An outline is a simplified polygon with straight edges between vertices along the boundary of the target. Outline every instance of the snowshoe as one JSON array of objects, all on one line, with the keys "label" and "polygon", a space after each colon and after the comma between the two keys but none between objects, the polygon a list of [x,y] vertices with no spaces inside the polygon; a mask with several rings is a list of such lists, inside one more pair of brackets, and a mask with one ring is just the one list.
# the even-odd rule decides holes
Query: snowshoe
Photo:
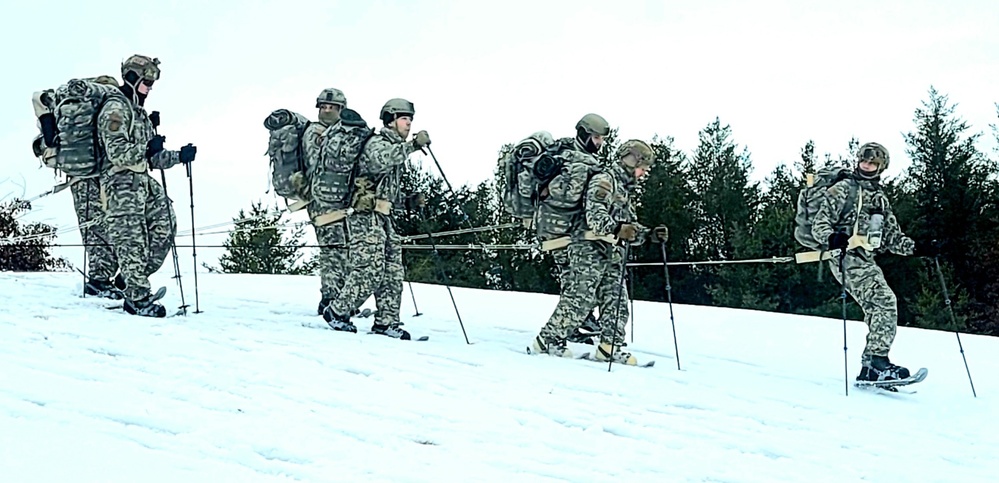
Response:
[{"label": "snowshoe", "polygon": [[124,293],[109,281],[89,279],[84,286],[84,294],[87,296],[93,296],[110,299],[111,300],[119,300],[124,298]]}]

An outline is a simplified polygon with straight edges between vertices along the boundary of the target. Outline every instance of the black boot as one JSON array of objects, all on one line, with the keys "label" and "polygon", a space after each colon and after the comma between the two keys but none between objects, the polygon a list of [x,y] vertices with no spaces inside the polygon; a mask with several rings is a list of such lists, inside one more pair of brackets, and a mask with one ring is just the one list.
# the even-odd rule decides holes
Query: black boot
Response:
[{"label": "black boot", "polygon": [[599,336],[601,331],[599,323],[591,312],[584,321],[582,325],[572,329],[567,333],[567,342],[595,345],[595,338]]},{"label": "black boot", "polygon": [[318,307],[317,314],[318,315],[322,316],[326,307],[328,306],[332,299],[324,297],[323,297],[319,303]]},{"label": "black boot", "polygon": [[337,314],[333,309],[331,305],[327,305],[323,311],[323,318],[333,330],[350,332],[354,333],[358,332],[356,328],[350,320],[350,316],[341,315]]},{"label": "black boot", "polygon": [[123,291],[126,289],[127,285],[122,274],[119,272],[115,277],[113,283],[115,287],[119,290]]},{"label": "black boot", "polygon": [[872,356],[870,364],[863,367],[857,378],[858,381],[886,381],[904,379],[910,377],[910,372],[907,368],[891,363],[888,357],[884,356]]},{"label": "black boot", "polygon": [[119,300],[123,298],[123,293],[108,281],[104,280],[89,279],[85,284],[84,289],[84,294],[88,296],[93,296],[105,298],[113,300]]},{"label": "black boot", "polygon": [[123,307],[124,311],[130,314],[148,317],[162,318],[166,316],[166,310],[164,306],[158,303],[150,301],[151,295],[147,295],[139,299],[133,300],[126,298]]}]

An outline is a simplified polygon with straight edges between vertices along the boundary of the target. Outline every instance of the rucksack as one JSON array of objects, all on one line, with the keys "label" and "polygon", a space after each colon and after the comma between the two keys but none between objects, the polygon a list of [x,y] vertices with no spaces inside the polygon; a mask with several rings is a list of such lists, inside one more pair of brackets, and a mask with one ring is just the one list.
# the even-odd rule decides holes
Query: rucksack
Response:
[{"label": "rucksack", "polygon": [[[804,247],[816,250],[821,249],[826,240],[815,240],[812,234],[812,223],[824,200],[828,188],[840,181],[849,177],[853,173],[851,169],[839,167],[821,169],[816,173],[806,173],[806,186],[799,192],[795,217],[795,225],[794,238]],[[857,187],[856,183],[849,183],[850,191],[845,205],[841,213],[847,213],[851,211],[856,199]]]},{"label": "rucksack", "polygon": [[503,206],[507,213],[523,221],[529,227],[534,218],[540,198],[551,179],[559,172],[561,167],[557,159],[553,156],[559,150],[549,151],[557,143],[549,132],[539,131],[518,143],[500,159],[500,169],[503,174],[504,183],[500,193]]},{"label": "rucksack", "polygon": [[86,178],[100,175],[104,156],[104,152],[99,140],[97,130],[97,118],[104,104],[113,97],[128,102],[117,86],[98,82],[98,78],[87,79],[73,79],[55,90],[48,101],[56,121],[58,146],[55,157],[51,160],[50,167],[63,172],[69,177]]},{"label": "rucksack", "polygon": [[326,209],[338,210],[350,207],[356,189],[355,182],[358,172],[357,163],[368,141],[375,135],[374,128],[369,128],[367,124],[356,111],[344,108],[340,114],[340,122],[326,130],[319,161],[310,177],[312,197]]},{"label": "rucksack", "polygon": [[293,174],[304,171],[305,167],[301,144],[301,140],[304,130],[311,123],[305,116],[286,109],[279,109],[272,112],[264,121],[264,126],[269,132],[268,149],[267,153],[270,161],[271,183],[276,193],[285,198],[297,199],[299,195],[290,179]]},{"label": "rucksack", "polygon": [[602,170],[600,163],[595,157],[569,148],[573,140],[568,139],[559,141],[550,151],[561,149],[554,155],[559,171],[544,187],[540,194],[536,218],[538,238],[543,242],[570,235],[583,223],[584,209],[584,198],[590,179]]}]

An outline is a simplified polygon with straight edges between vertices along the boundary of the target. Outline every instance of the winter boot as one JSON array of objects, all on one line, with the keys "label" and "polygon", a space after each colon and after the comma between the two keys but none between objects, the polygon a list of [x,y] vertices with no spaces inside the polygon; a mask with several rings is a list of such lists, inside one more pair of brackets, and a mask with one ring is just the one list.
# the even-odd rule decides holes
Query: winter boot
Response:
[{"label": "winter boot", "polygon": [[872,356],[869,365],[863,366],[860,373],[857,378],[858,381],[886,381],[904,379],[910,377],[910,372],[907,368],[896,365],[890,362],[889,358],[885,356]]},{"label": "winter boot", "polygon": [[122,274],[119,271],[116,275],[113,281],[113,284],[118,290],[123,291],[126,289],[127,285]]},{"label": "winter boot", "polygon": [[351,321],[349,316],[343,316],[335,313],[331,305],[326,305],[322,314],[324,319],[333,330],[356,333],[357,329]]},{"label": "winter boot", "polygon": [[123,293],[108,281],[102,280],[89,279],[85,284],[84,289],[84,294],[88,296],[94,296],[111,299],[112,300],[119,300],[123,298]]},{"label": "winter boot", "polygon": [[318,307],[317,314],[318,315],[322,316],[326,307],[329,305],[332,299],[330,298],[323,297],[319,303]]},{"label": "winter boot", "polygon": [[390,337],[397,338],[401,340],[411,340],[411,335],[399,326],[403,325],[400,323],[393,325],[381,325],[377,324],[373,325],[371,331],[376,334],[384,335]]},{"label": "winter boot", "polygon": [[534,340],[531,349],[532,353],[542,354],[546,354],[558,357],[564,357],[569,358],[573,357],[572,352],[567,348],[565,339],[545,339],[542,335],[538,335]]},{"label": "winter boot", "polygon": [[591,312],[581,326],[571,329],[567,335],[567,342],[595,345],[595,340],[594,339],[600,335],[601,330],[598,321]]},{"label": "winter boot", "polygon": [[164,306],[158,303],[150,301],[151,295],[147,295],[139,299],[133,300],[126,298],[123,305],[123,310],[129,314],[150,317],[162,318],[166,316],[166,310]]},{"label": "winter boot", "polygon": [[624,343],[616,344],[612,347],[611,343],[601,342],[598,347],[596,353],[596,359],[602,361],[607,361],[611,359],[616,363],[631,365],[637,365],[637,359],[629,352],[623,350]]}]

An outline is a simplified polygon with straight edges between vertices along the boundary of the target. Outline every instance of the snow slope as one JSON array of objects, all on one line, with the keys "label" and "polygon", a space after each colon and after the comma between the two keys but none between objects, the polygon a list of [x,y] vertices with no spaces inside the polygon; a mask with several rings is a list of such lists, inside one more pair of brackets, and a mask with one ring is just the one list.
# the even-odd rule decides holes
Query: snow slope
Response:
[{"label": "snow slope", "polygon": [[[668,306],[636,302],[632,349],[641,360],[657,359],[655,368],[623,367],[525,354],[523,350],[550,314],[557,299],[546,295],[453,289],[471,344],[466,344],[446,290],[443,286],[414,285],[420,316],[416,317],[408,289],[404,294],[403,319],[413,335],[431,335],[428,342],[406,342],[364,333],[371,319],[359,320],[360,334],[332,333],[315,313],[319,280],[313,277],[198,274],[201,313],[152,321],[104,309],[110,301],[80,297],[81,276],[64,273],[0,273],[0,481],[6,482],[349,481],[521,481],[910,482],[995,481],[999,472],[997,409],[999,340],[978,336],[961,336],[978,395],[974,399],[954,333],[900,328],[891,359],[910,368],[929,367],[929,377],[906,395],[844,387],[842,321],[674,304],[681,370],[677,370]],[[849,379],[857,375],[866,329],[861,322],[849,322]],[[168,286],[167,308],[180,304],[175,283],[157,274],[152,283]],[[194,305],[193,278],[184,277],[186,300]]]}]

